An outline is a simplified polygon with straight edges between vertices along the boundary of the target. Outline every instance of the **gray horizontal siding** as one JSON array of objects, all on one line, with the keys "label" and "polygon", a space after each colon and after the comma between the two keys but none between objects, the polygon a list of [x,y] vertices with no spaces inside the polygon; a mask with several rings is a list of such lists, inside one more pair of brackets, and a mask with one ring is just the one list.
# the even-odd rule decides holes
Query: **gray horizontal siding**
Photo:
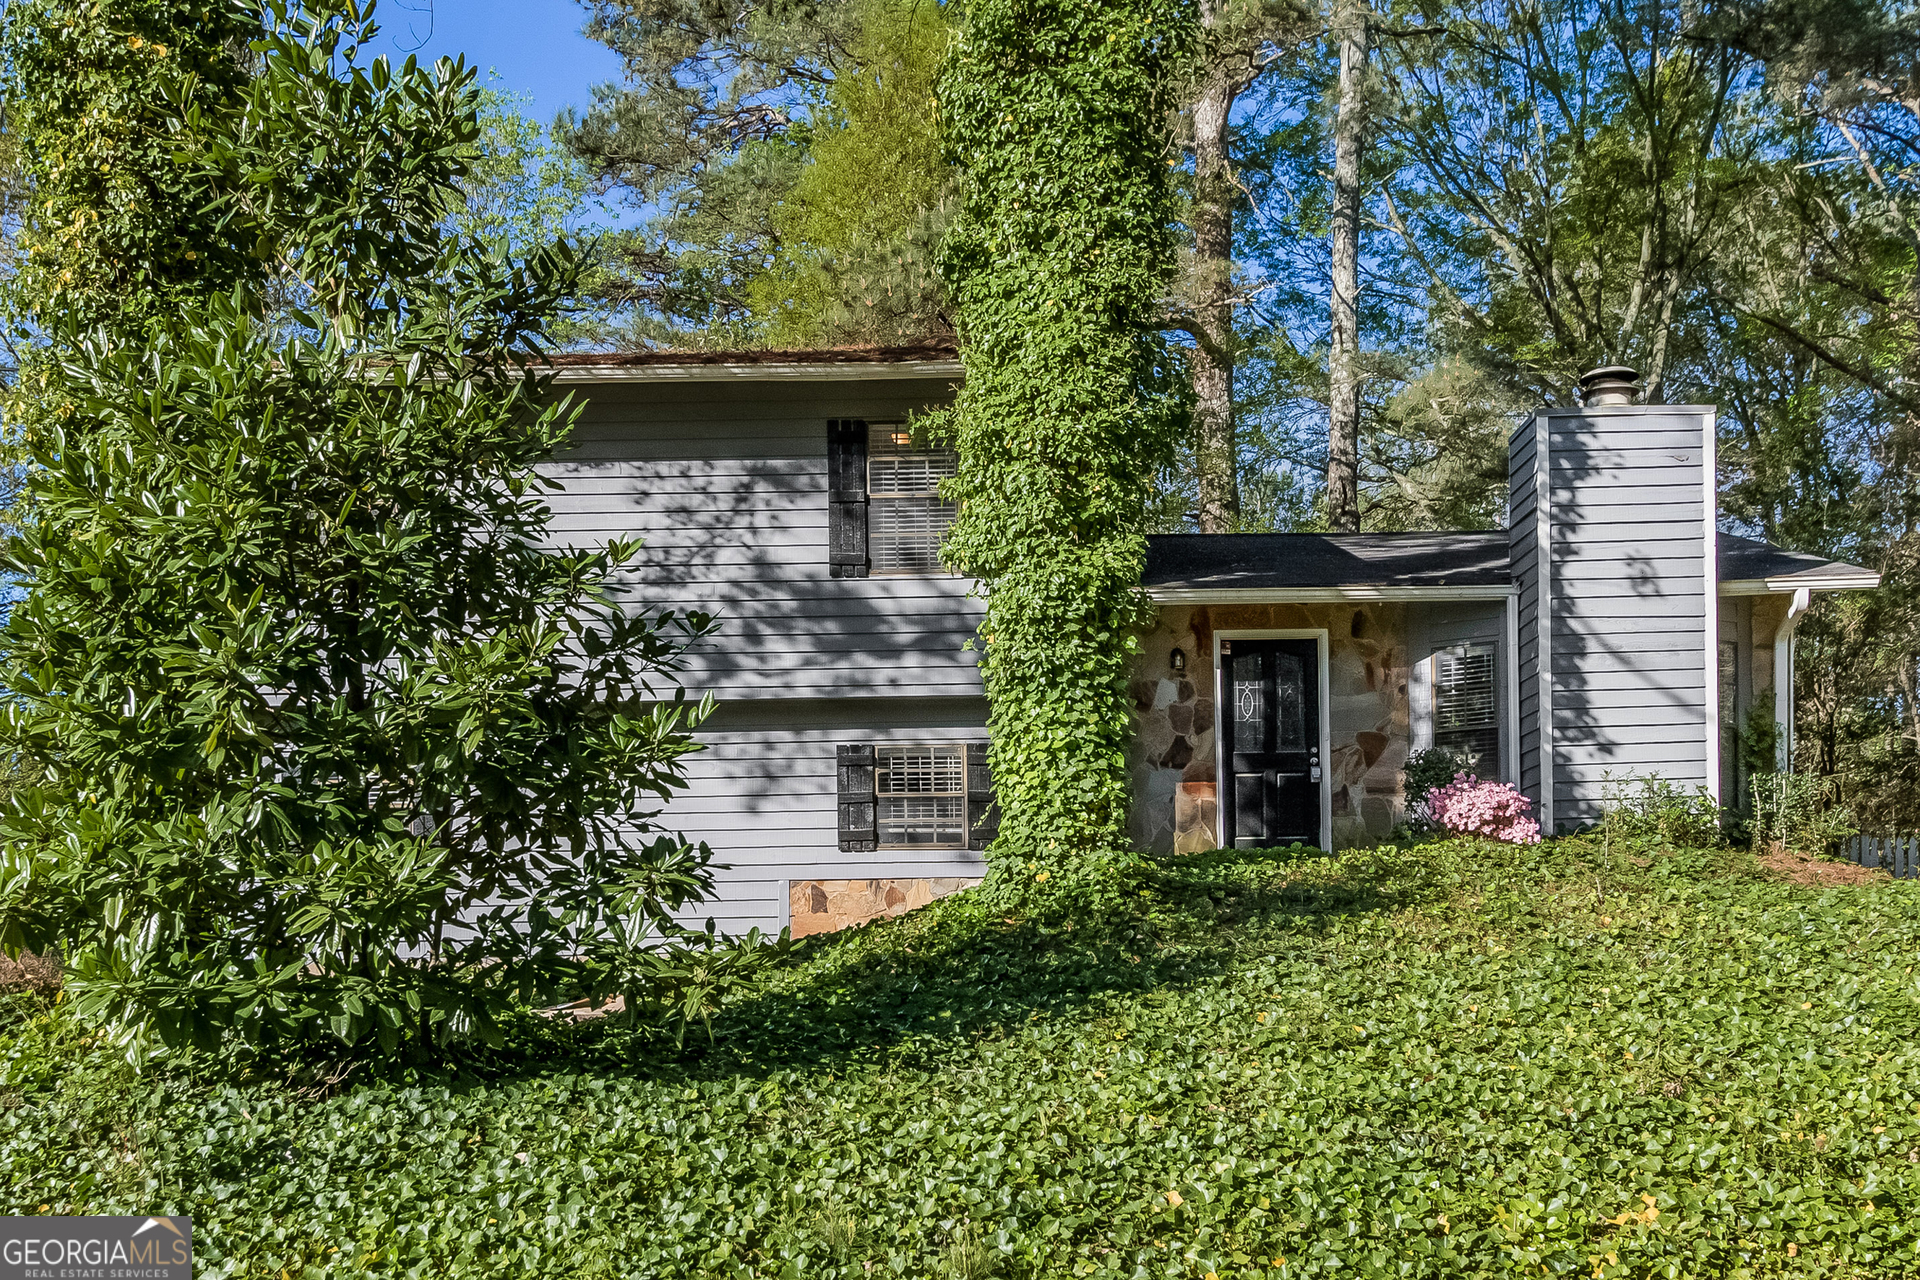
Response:
[{"label": "gray horizontal siding", "polygon": [[1599,699],[1597,705],[1556,711],[1553,721],[1557,741],[1561,729],[1589,726],[1602,721],[1624,743],[1641,739],[1653,739],[1661,741],[1682,741],[1672,731],[1677,715],[1696,715],[1704,712],[1704,700],[1696,698],[1689,702],[1612,699]]},{"label": "gray horizontal siding", "polygon": [[691,695],[715,693],[719,708],[697,734],[707,748],[686,761],[690,786],[663,806],[656,825],[708,844],[716,855],[716,896],[683,914],[690,923],[711,919],[728,932],[784,927],[791,880],[979,875],[982,856],[964,851],[890,851],[849,856],[838,851],[835,748],[839,743],[983,741],[986,710],[974,657],[964,649],[983,610],[967,581],[949,576],[834,579],[829,570],[825,423],[838,417],[895,422],[949,397],[943,381],[881,383],[595,386],[568,450],[542,470],[559,488],[548,495],[555,543],[592,547],[620,537],[642,539],[639,555],[615,580],[616,595],[634,610],[696,609],[717,615],[721,630],[690,653],[680,679]]},{"label": "gray horizontal siding", "polygon": [[1678,661],[1658,666],[1640,665],[1629,667],[1589,664],[1575,674],[1556,676],[1556,706],[1573,706],[1576,700],[1590,701],[1602,695],[1626,695],[1647,691],[1660,694],[1663,699],[1696,703],[1699,699],[1691,693],[1683,694],[1677,686],[1698,682],[1702,669],[1701,662],[1686,663]]},{"label": "gray horizontal siding", "polygon": [[1511,438],[1509,452],[1509,553],[1513,581],[1517,589],[1516,612],[1518,653],[1510,657],[1516,666],[1518,740],[1516,774],[1522,792],[1534,802],[1539,814],[1550,797],[1550,779],[1542,779],[1543,717],[1541,693],[1542,656],[1540,636],[1545,601],[1540,597],[1544,565],[1540,562],[1542,533],[1552,534],[1542,503],[1542,446],[1546,433],[1546,420],[1537,414],[1519,426]]},{"label": "gray horizontal siding", "polygon": [[[767,725],[754,726],[737,719],[726,729],[698,734],[706,749],[688,758],[689,787],[665,806],[656,824],[708,845],[726,869],[716,872],[717,897],[684,913],[689,922],[714,917],[720,926],[736,933],[752,926],[775,932],[786,924],[788,881],[799,879],[845,879],[974,876],[984,874],[983,854],[962,850],[887,850],[849,855],[838,850],[835,750],[840,743],[952,743],[985,741],[983,717],[954,723],[902,727],[890,724],[912,708],[874,708],[872,725],[860,725],[862,707],[846,702],[815,703],[813,725],[797,724],[795,715],[776,713]],[[954,709],[942,703],[930,718]]]},{"label": "gray horizontal siding", "polygon": [[1611,775],[1615,783],[1655,773],[1671,777],[1671,770],[1698,770],[1703,760],[1703,752],[1664,752],[1652,747],[1611,748],[1599,758],[1574,764],[1555,760],[1554,772],[1556,784],[1580,784],[1598,786]]},{"label": "gray horizontal siding", "polygon": [[716,615],[720,632],[691,652],[680,679],[689,692],[727,699],[827,698],[849,696],[977,696],[982,692],[974,655],[966,649],[984,611],[968,580],[949,576],[836,579],[830,576],[825,424],[831,419],[900,420],[945,398],[946,384],[930,380],[871,384],[620,385],[595,388],[569,449],[542,470],[561,488],[548,496],[556,543],[593,547],[617,538],[639,538],[644,545],[615,581],[617,596],[635,610],[696,610]]},{"label": "gray horizontal siding", "polygon": [[1674,480],[1664,475],[1643,484],[1622,483],[1622,488],[1611,490],[1554,485],[1555,523],[1568,525],[1577,529],[1589,524],[1604,523],[1614,518],[1645,519],[1670,512],[1675,521],[1700,520],[1703,512],[1701,487],[1697,484]]},{"label": "gray horizontal siding", "polygon": [[1561,827],[1597,818],[1603,778],[1656,773],[1688,786],[1707,781],[1705,731],[1712,713],[1705,653],[1710,555],[1704,532],[1706,467],[1711,451],[1699,410],[1646,407],[1585,412],[1551,411],[1546,424],[1551,536],[1552,735],[1554,820]]},{"label": "gray horizontal siding", "polygon": [[[1674,464],[1691,467],[1697,463],[1695,455],[1701,437],[1691,424],[1679,425],[1668,419],[1652,422],[1642,427],[1626,426],[1608,428],[1603,439],[1595,439],[1578,430],[1563,428],[1549,431],[1550,445],[1556,470],[1564,461],[1577,465],[1584,459],[1594,457],[1633,458],[1637,465],[1657,467]],[[1689,456],[1683,463],[1676,454]]]},{"label": "gray horizontal siding", "polygon": [[1626,652],[1608,649],[1595,652],[1555,652],[1551,668],[1556,674],[1575,675],[1589,675],[1625,671],[1636,671],[1663,674],[1674,671],[1698,671],[1704,659],[1699,651],[1683,649],[1645,649]]}]

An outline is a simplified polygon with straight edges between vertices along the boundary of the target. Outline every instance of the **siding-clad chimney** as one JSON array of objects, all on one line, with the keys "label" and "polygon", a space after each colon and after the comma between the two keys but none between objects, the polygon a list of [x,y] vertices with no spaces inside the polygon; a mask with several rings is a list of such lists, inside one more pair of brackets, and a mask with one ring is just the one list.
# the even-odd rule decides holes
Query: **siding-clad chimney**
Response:
[{"label": "siding-clad chimney", "polygon": [[1590,374],[1585,408],[1539,410],[1515,432],[1510,445],[1510,530],[1512,565],[1519,594],[1520,788],[1533,800],[1544,831],[1566,831],[1601,818],[1606,776],[1625,781],[1653,773],[1690,789],[1697,785],[1717,794],[1719,780],[1715,666],[1714,409],[1709,406],[1647,406],[1631,404],[1632,371],[1611,368]]}]

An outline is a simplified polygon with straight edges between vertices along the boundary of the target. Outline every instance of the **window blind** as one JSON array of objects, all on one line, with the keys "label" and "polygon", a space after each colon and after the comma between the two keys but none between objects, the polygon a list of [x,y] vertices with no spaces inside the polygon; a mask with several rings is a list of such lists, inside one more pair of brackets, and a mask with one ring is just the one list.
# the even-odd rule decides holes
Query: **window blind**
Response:
[{"label": "window blind", "polygon": [[901,746],[876,748],[874,780],[878,842],[881,847],[929,847],[966,848],[968,840],[965,748],[961,746]]},{"label": "window blind", "polygon": [[1494,645],[1488,644],[1461,646],[1434,654],[1433,703],[1433,745],[1452,750],[1465,757],[1478,776],[1488,779],[1500,779],[1499,718]]},{"label": "window blind", "polygon": [[874,424],[867,440],[867,491],[869,500],[867,546],[872,573],[929,574],[944,572],[938,552],[945,533],[957,514],[957,504],[940,499],[938,483],[957,474],[957,458],[952,452],[916,444],[910,431],[900,424]]}]

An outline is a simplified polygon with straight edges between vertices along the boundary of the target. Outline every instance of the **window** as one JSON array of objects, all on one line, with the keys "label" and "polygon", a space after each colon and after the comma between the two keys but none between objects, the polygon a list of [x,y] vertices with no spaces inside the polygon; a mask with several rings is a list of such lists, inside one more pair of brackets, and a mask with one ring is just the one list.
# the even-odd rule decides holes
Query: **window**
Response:
[{"label": "window", "polygon": [[835,745],[838,846],[843,853],[872,853],[880,849],[963,849],[983,852],[997,835],[999,820],[986,744],[881,746],[857,741]]},{"label": "window", "polygon": [[1438,652],[1433,657],[1433,745],[1458,752],[1469,760],[1475,773],[1485,779],[1501,778],[1495,648],[1492,644],[1469,644]]},{"label": "window", "polygon": [[876,748],[874,778],[877,837],[880,848],[968,847],[967,760],[964,746],[884,746]]},{"label": "window", "polygon": [[939,555],[940,542],[957,514],[957,505],[942,499],[938,493],[939,482],[957,474],[957,458],[952,452],[916,443],[910,430],[898,423],[870,425],[868,442],[867,483],[870,506],[868,554],[873,574],[932,574],[944,572]]}]

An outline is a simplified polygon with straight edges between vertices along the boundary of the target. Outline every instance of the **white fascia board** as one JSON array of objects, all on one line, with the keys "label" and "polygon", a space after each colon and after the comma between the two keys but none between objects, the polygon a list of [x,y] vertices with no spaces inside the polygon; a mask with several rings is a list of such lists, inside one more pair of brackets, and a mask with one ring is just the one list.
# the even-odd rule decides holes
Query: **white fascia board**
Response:
[{"label": "white fascia board", "polygon": [[551,370],[557,383],[716,382],[757,382],[804,381],[855,382],[963,377],[963,366],[959,360],[931,361],[804,363],[676,364],[564,366]]},{"label": "white fascia board", "polygon": [[1349,586],[1345,587],[1216,589],[1202,588],[1147,588],[1148,596],[1158,604],[1233,604],[1312,603],[1358,601],[1415,601],[1504,600],[1517,593],[1513,586],[1429,586],[1383,587]]},{"label": "white fascia board", "polygon": [[1761,579],[1728,580],[1719,583],[1718,594],[1724,597],[1787,594],[1805,590],[1824,592],[1844,590],[1875,589],[1881,585],[1880,575],[1872,573],[1819,576],[1795,576]]}]

